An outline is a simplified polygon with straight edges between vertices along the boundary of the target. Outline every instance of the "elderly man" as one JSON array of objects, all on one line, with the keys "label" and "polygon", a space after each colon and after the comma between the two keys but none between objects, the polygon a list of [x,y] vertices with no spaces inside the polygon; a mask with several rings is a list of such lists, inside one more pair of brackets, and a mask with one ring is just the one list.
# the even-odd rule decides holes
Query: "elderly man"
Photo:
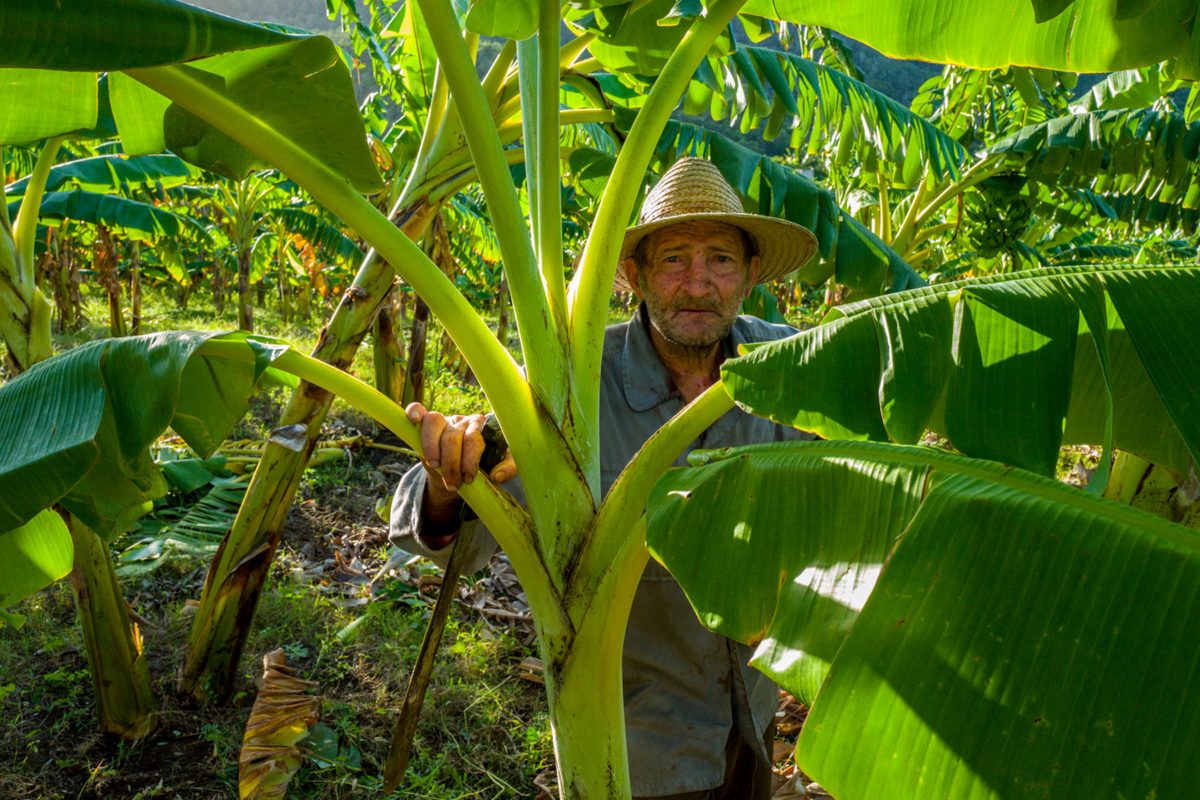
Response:
[{"label": "elderly man", "polygon": [[[638,225],[626,231],[617,286],[634,292],[642,301],[632,321],[608,328],[605,339],[601,386],[601,479],[604,492],[646,440],[677,411],[718,380],[720,363],[744,343],[783,338],[794,330],[737,314],[741,304],[758,282],[778,277],[804,264],[815,253],[816,239],[804,228],[785,221],[744,213],[736,193],[708,161],[688,157],[675,163],[646,197]],[[756,799],[770,796],[770,742],[778,691],[768,679],[747,666],[751,650],[702,628],[675,580],[659,565],[651,561],[636,592],[626,634],[623,664],[625,712],[634,797]],[[407,413],[421,428],[427,463],[408,472],[397,489],[391,516],[392,540],[404,548],[444,559],[460,528],[458,487],[476,475],[482,450],[482,417],[446,417],[413,403]],[[710,448],[800,438],[802,433],[733,409],[687,448]],[[490,537],[474,537],[485,541],[472,559],[477,569],[495,548]],[[507,458],[491,474],[500,482],[514,478],[516,469]],[[520,497],[519,480],[506,487]]]}]

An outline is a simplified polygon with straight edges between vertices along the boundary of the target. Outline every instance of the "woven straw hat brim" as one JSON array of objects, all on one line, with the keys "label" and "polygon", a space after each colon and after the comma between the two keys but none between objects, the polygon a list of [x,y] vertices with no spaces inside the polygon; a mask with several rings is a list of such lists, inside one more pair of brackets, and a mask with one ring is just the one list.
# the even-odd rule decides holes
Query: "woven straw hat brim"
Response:
[{"label": "woven straw hat brim", "polygon": [[752,214],[721,212],[699,212],[666,217],[629,228],[625,233],[614,283],[616,290],[630,292],[632,288],[624,273],[624,261],[631,256],[640,241],[657,230],[688,221],[715,221],[733,225],[744,230],[751,236],[760,259],[759,283],[765,283],[787,274],[807,264],[816,253],[818,246],[816,238],[807,228],[786,220]]}]

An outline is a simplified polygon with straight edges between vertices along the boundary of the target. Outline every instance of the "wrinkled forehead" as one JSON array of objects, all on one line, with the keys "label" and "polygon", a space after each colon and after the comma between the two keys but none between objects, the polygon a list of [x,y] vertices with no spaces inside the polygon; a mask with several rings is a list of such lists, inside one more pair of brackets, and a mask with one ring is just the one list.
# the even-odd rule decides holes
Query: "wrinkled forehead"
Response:
[{"label": "wrinkled forehead", "polygon": [[649,234],[644,241],[645,253],[652,254],[660,248],[694,244],[698,243],[706,246],[727,248],[746,256],[754,252],[754,243],[752,237],[740,227],[724,222],[709,220],[686,220],[659,229]]}]

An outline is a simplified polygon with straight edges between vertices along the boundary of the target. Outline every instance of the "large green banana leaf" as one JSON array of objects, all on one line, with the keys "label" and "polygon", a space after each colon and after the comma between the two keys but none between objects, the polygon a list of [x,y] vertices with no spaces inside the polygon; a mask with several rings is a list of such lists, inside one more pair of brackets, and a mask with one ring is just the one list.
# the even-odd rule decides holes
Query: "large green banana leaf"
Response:
[{"label": "large green banana leaf", "polygon": [[940,180],[955,179],[968,156],[965,149],[922,117],[883,94],[838,71],[790,53],[759,47],[741,46],[730,57],[710,57],[703,61],[682,102],[685,113],[711,113],[715,119],[727,118],[744,132],[766,124],[762,135],[770,141],[782,132],[790,133],[790,150],[813,153],[829,147],[839,163],[853,156],[871,173],[885,166],[895,184],[911,186],[924,177],[925,168]]},{"label": "large green banana leaf", "polygon": [[1200,267],[1081,267],[925,287],[837,308],[826,323],[723,364],[722,379],[737,402],[751,412],[831,438],[915,443],[928,428],[944,435],[962,452],[1052,476],[1063,443],[1107,443],[1139,454],[1183,473],[1200,455],[1200,415],[1197,411],[1200,366]]},{"label": "large green banana leaf", "polygon": [[[139,241],[150,241],[164,237],[178,238],[186,233],[193,238],[207,239],[207,234],[203,226],[192,218],[165,210],[151,204],[122,197],[81,190],[48,192],[43,197],[38,218],[43,224],[56,225],[66,219],[123,230],[129,238]],[[21,205],[20,199],[8,204],[10,218],[14,218]]]},{"label": "large green banana leaf", "polygon": [[[150,445],[170,425],[198,454],[209,455],[245,410],[249,395],[280,348],[262,341],[246,340],[255,353],[256,361],[217,359],[198,352],[199,347],[214,335],[190,332],[170,332],[90,343],[42,362],[0,388],[0,440],[7,444],[0,451],[0,540],[53,504],[59,504],[106,538],[124,529],[148,509],[151,500],[167,489],[150,453]],[[272,379],[293,382],[271,370]]]},{"label": "large green banana leaf", "polygon": [[[199,177],[200,172],[173,154],[158,154],[133,157],[104,155],[57,164],[50,169],[44,189],[48,191],[58,191],[71,188],[97,192],[127,194],[142,190],[157,190],[182,185]],[[29,179],[26,175],[6,187],[6,193],[10,196],[23,195]]]},{"label": "large green banana leaf", "polygon": [[1088,188],[1098,193],[1144,198],[1166,205],[1177,205],[1189,210],[1200,208],[1200,170],[1196,165],[1200,150],[1200,122],[1189,124],[1181,113],[1141,108],[1133,110],[1113,110],[1074,114],[1026,127],[987,148],[987,154],[1006,156],[1030,178],[1055,186],[1074,186]]},{"label": "large green banana leaf", "polygon": [[1078,113],[1106,110],[1147,108],[1173,92],[1188,87],[1186,83],[1171,76],[1163,64],[1115,72],[1093,86],[1072,105],[1072,110]]},{"label": "large green banana leaf", "polygon": [[1200,641],[1189,632],[1200,622],[1200,536],[1187,529],[1025,471],[924,448],[859,442],[822,442],[748,447],[714,453],[706,467],[674,469],[656,486],[649,505],[648,547],[679,580],[706,626],[757,647],[752,663],[813,704],[797,747],[797,764],[840,800],[907,798],[1093,800],[1097,798],[1190,798],[1200,777],[1200,763],[1192,755],[1200,730]]},{"label": "large green banana leaf", "polygon": [[34,0],[9,0],[0,11],[0,68],[0,82],[6,102],[0,106],[0,143],[19,143],[94,128],[99,109],[97,71],[109,70],[108,99],[127,154],[156,153],[167,147],[185,159],[225,175],[239,177],[263,163],[245,148],[118,70],[184,63],[194,77],[218,89],[253,124],[266,125],[281,133],[363,192],[377,191],[382,183],[368,148],[348,68],[333,43],[323,36],[299,37],[223,17],[173,0],[108,0],[100,11],[92,0],[64,0],[50,4]]},{"label": "large green banana leaf", "polygon": [[988,69],[1013,65],[1029,65],[1070,72],[1110,72],[1171,60],[1180,77],[1197,78],[1198,60],[1194,24],[1198,0],[993,0],[984,4],[973,0],[747,0],[743,13],[807,24],[825,25],[867,44],[893,58],[916,59]]},{"label": "large green banana leaf", "polygon": [[[1020,64],[1070,72],[1107,72],[1150,65],[1169,60],[1179,77],[1196,78],[1200,70],[1194,26],[1198,0],[997,0],[985,4],[971,0],[748,0],[741,10],[744,15],[829,27],[895,58],[916,59],[988,69]],[[611,69],[626,69],[650,75],[680,39],[686,26],[675,24],[689,14],[701,13],[700,4],[660,0],[648,3],[601,0],[584,0],[572,4],[573,22],[601,34],[600,43],[612,50],[597,56]]]}]

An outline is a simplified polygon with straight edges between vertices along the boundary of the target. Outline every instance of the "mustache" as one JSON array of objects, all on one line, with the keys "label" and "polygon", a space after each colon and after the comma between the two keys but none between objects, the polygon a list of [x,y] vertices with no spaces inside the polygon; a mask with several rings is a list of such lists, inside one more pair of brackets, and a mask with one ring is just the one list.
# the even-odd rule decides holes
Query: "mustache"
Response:
[{"label": "mustache", "polygon": [[670,307],[672,311],[681,311],[685,310],[694,311],[707,311],[720,312],[721,308],[719,299],[715,298],[695,298],[673,301]]}]

